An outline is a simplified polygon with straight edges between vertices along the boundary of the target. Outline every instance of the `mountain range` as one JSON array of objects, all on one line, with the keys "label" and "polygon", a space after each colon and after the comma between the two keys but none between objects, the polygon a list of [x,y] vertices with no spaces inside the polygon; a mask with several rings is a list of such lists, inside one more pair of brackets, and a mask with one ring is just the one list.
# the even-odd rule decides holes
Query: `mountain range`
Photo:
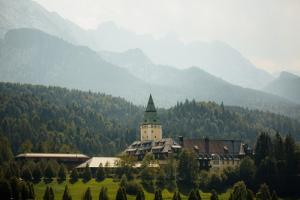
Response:
[{"label": "mountain range", "polygon": [[[196,42],[185,44],[172,35],[168,35],[160,39],[155,39],[149,35],[139,35],[116,26],[113,22],[101,24],[96,30],[83,30],[78,26],[54,13],[48,11],[38,4],[30,0],[18,0],[12,1],[0,0],[0,35],[4,39],[0,39],[0,81],[28,83],[61,86],[76,89],[96,91],[123,97],[136,104],[144,104],[144,100],[151,92],[156,98],[159,107],[168,107],[186,99],[191,99],[221,102],[227,105],[234,105],[274,112],[294,117],[299,117],[300,109],[299,102],[293,92],[297,92],[299,87],[297,82],[290,82],[286,85],[293,85],[288,93],[284,92],[284,87],[278,92],[276,84],[284,84],[284,82],[275,80],[270,74],[257,68],[236,50],[223,42],[217,41],[208,43],[202,42]],[[262,91],[248,88],[262,88]]]},{"label": "mountain range", "polygon": [[[139,50],[131,50],[124,53],[98,53],[92,50],[87,47],[74,45],[61,39],[38,30],[23,28],[8,31],[1,43],[0,50],[0,81],[28,83],[61,86],[75,89],[88,90],[105,93],[125,98],[136,104],[144,104],[144,101],[150,92],[156,97],[158,106],[168,107],[186,99],[192,99],[210,101],[223,102],[227,105],[237,105],[250,108],[261,109],[289,115],[296,117],[300,106],[285,99],[274,95],[251,89],[244,88],[233,85],[206,72],[196,67],[181,70],[168,66],[158,66],[154,64]],[[145,73],[130,73],[135,67],[139,67],[144,70],[149,70]],[[146,79],[144,74],[152,78]],[[132,64],[133,60],[137,65]]]},{"label": "mountain range", "polygon": [[220,41],[206,42],[195,41],[187,44],[182,42],[173,34],[169,34],[162,38],[156,39],[149,35],[139,35],[122,28],[111,22],[100,24],[97,29],[91,30],[84,30],[71,22],[61,17],[54,12],[49,12],[37,3],[30,0],[16,0],[12,1],[0,0],[1,13],[0,14],[0,36],[5,34],[9,29],[24,28],[34,28],[59,37],[74,44],[85,45],[96,51],[125,51],[129,49],[140,48],[147,54],[154,63],[166,65],[170,65],[181,68],[187,68],[192,66],[196,66],[206,71],[231,83],[245,87],[259,89],[266,85],[274,78],[265,71],[257,68],[248,60],[244,57],[235,49]]}]

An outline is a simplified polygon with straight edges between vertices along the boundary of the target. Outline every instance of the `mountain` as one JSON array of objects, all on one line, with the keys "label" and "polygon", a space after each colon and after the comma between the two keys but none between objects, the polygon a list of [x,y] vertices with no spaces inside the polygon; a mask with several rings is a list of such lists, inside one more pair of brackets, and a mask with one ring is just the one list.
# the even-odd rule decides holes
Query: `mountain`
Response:
[{"label": "mountain", "polygon": [[4,0],[0,0],[0,37],[2,38],[8,30],[12,29],[25,28],[29,28],[38,29],[50,34],[57,36],[75,44],[79,44],[81,40],[85,38],[85,31],[78,26],[67,20],[63,18],[54,12],[50,12],[45,9],[37,3],[31,0],[14,0],[10,1]]},{"label": "mountain", "polygon": [[220,41],[208,42],[203,42],[197,41],[186,44],[182,42],[173,34],[169,34],[164,37],[159,39],[155,39],[150,35],[139,35],[116,26],[113,22],[101,23],[98,28],[94,30],[84,30],[53,12],[49,12],[37,3],[31,0],[16,0],[10,1],[4,0],[0,0],[0,37],[4,35],[9,29],[26,28],[38,29],[49,34],[59,37],[74,44],[85,45],[97,51],[124,51],[135,48],[140,48],[156,63],[175,66],[181,68],[186,68],[192,66],[197,66],[210,73],[231,83],[245,87],[260,89],[273,79],[271,75],[264,71],[255,67],[251,62],[241,55],[238,51],[226,44]]},{"label": "mountain", "polygon": [[23,29],[11,30],[5,36],[0,47],[0,81],[6,81],[61,86],[71,88],[84,90],[99,91],[118,96],[126,97],[128,100],[135,101],[141,96],[148,96],[150,86],[133,76],[126,70],[111,64],[105,61],[95,52],[84,46],[76,46],[56,37],[44,33],[38,30],[28,29]]},{"label": "mountain", "polygon": [[[154,68],[140,76],[131,74],[129,69],[125,68],[122,64],[127,56],[120,60],[121,63],[113,62],[114,58],[110,60],[87,47],[74,45],[56,37],[49,35],[38,30],[29,29],[25,29],[10,30],[1,42],[0,51],[0,81],[16,82],[60,86],[74,89],[89,90],[119,96],[137,104],[141,105],[150,93],[157,97],[157,105],[161,107],[170,107],[178,102],[187,99],[195,99],[199,101],[215,101],[219,103],[224,102],[225,105],[235,105],[257,109],[261,109],[284,114],[295,117],[299,115],[299,106],[283,98],[252,89],[248,89],[233,85],[206,72],[198,68],[194,67],[182,70],[171,67],[158,66],[151,63],[149,59],[145,60],[146,56],[140,57],[142,54],[141,50],[138,54],[131,52],[133,61],[138,63],[135,65],[140,67],[142,62],[148,63],[149,68]],[[161,81],[154,81],[150,79],[143,80],[145,75]],[[130,63],[130,55],[127,63]],[[116,53],[110,55],[119,55]],[[117,66],[119,63],[121,67]]]},{"label": "mountain", "polygon": [[153,62],[165,65],[171,65],[180,68],[186,68],[192,66],[197,66],[204,70],[233,84],[256,89],[261,88],[273,79],[271,75],[265,71],[257,68],[248,60],[244,57],[235,49],[220,41],[206,42],[197,41],[186,44],[177,39],[177,37],[171,34],[159,39],[155,39],[149,35],[139,35],[116,26],[113,22],[109,22],[102,24],[95,30],[90,30],[89,32],[94,42],[92,45],[93,48],[99,50],[115,51],[116,52],[125,51],[129,49],[140,48],[146,53]]},{"label": "mountain", "polygon": [[[103,94],[73,90],[57,87],[48,87],[36,85],[4,83],[0,82],[0,140],[3,136],[8,138],[14,153],[27,152],[80,152],[90,155],[115,155],[123,150],[131,143],[139,137],[139,124],[143,118],[144,107],[136,106],[123,99]],[[211,102],[204,102],[186,101],[168,109],[158,109],[158,115],[163,127],[163,136],[176,138],[180,136],[201,138],[207,136],[211,138],[228,139],[242,139],[252,144],[256,139],[257,134],[262,131],[267,131],[271,133],[278,131],[283,135],[289,133],[293,135],[295,139],[299,140],[300,122],[277,114],[219,105]],[[143,105],[147,104],[147,98],[145,98]]]},{"label": "mountain", "polygon": [[99,52],[102,58],[109,62],[129,70],[132,74],[138,78],[146,81],[147,83],[170,87],[175,87],[178,95],[182,98],[178,99],[182,102],[185,98],[208,101],[224,102],[227,105],[237,105],[252,108],[265,110],[285,114],[288,109],[292,114],[293,117],[298,116],[299,115],[290,108],[300,109],[299,106],[277,96],[267,94],[263,92],[251,89],[243,88],[229,83],[206,72],[196,67],[192,67],[181,70],[171,66],[161,65],[156,65],[139,49],[132,49],[120,53],[104,51]]},{"label": "mountain", "polygon": [[270,83],[264,88],[264,91],[284,97],[299,104],[300,104],[300,77],[294,74],[287,72],[282,72],[279,77],[274,80]]}]

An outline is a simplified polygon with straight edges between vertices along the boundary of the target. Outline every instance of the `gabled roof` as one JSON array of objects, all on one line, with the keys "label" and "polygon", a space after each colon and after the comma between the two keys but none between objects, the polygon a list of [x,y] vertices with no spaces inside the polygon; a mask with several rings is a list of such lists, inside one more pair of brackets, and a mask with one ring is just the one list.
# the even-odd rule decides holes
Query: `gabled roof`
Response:
[{"label": "gabled roof", "polygon": [[211,154],[226,155],[224,154],[233,155],[240,155],[244,154],[242,141],[238,140],[228,140],[200,139],[183,139],[183,148],[192,149],[196,150],[199,154]]},{"label": "gabled roof", "polygon": [[146,150],[149,151],[153,153],[167,153],[171,151],[173,150],[171,149],[180,149],[181,147],[180,145],[175,142],[172,138],[163,138],[163,139],[156,141],[151,140],[145,141],[136,141],[131,144],[125,151],[126,152],[133,152],[136,154],[134,155],[144,154],[145,149]]}]

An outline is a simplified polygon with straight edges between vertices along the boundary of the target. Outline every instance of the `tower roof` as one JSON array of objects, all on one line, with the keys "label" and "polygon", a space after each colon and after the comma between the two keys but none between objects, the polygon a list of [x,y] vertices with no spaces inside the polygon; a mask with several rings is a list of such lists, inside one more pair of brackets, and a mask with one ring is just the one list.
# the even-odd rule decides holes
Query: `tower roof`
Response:
[{"label": "tower roof", "polygon": [[152,97],[151,93],[150,95],[147,106],[146,111],[147,112],[156,112],[156,110]]},{"label": "tower roof", "polygon": [[142,123],[143,124],[160,124],[159,121],[153,99],[152,100],[152,96],[150,93],[150,95],[147,106],[146,111],[145,109],[144,119]]}]

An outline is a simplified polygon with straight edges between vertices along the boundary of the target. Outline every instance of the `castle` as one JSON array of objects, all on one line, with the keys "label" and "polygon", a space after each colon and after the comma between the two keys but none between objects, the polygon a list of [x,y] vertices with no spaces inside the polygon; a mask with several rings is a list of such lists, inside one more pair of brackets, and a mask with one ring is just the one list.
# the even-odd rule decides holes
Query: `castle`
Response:
[{"label": "castle", "polygon": [[241,158],[245,156],[249,151],[249,147],[240,140],[211,140],[207,137],[202,139],[192,139],[179,137],[178,143],[172,138],[163,138],[162,126],[159,120],[151,93],[147,105],[144,115],[144,119],[140,125],[140,140],[132,143],[124,152],[128,155],[136,157],[138,160],[142,160],[147,153],[152,153],[156,159],[161,161],[164,160],[173,154],[178,154],[183,149],[188,149],[193,151],[197,154],[200,168],[206,169],[213,168],[221,168],[238,165]]},{"label": "castle", "polygon": [[148,101],[147,107],[144,114],[144,118],[140,126],[140,141],[136,141],[131,144],[124,152],[131,156],[135,156],[138,160],[142,160],[147,153],[152,153],[156,159],[162,160],[170,156],[170,154],[179,153],[181,146],[177,143],[171,138],[162,138],[162,125],[160,124],[156,109],[151,94]]}]

